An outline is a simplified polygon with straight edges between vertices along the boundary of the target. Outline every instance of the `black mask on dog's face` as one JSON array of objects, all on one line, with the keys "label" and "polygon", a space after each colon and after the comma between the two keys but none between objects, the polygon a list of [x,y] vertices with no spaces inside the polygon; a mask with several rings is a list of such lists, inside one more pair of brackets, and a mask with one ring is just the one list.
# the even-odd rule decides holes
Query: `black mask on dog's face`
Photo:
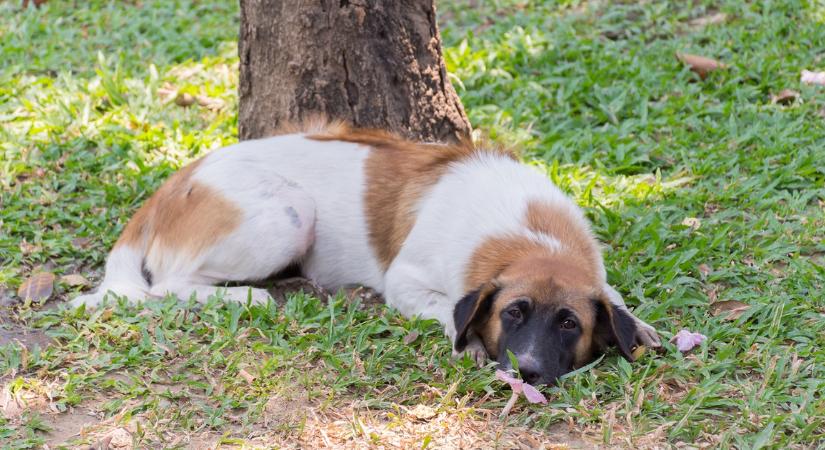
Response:
[{"label": "black mask on dog's face", "polygon": [[587,289],[573,289],[561,287],[550,279],[543,279],[536,282],[493,282],[483,285],[469,293],[457,303],[454,312],[456,331],[455,350],[460,352],[466,347],[469,339],[480,338],[489,356],[498,361],[502,369],[511,369],[510,352],[515,357],[523,380],[534,385],[554,383],[559,377],[591,361],[593,357],[611,345],[617,346],[624,357],[632,361],[631,347],[636,333],[635,324],[631,316],[624,311],[613,307],[604,294],[591,292]]}]

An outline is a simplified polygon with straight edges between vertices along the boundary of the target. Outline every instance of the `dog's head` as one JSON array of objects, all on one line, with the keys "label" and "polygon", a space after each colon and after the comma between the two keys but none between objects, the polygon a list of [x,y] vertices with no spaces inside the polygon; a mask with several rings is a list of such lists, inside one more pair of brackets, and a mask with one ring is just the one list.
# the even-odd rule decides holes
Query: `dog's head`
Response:
[{"label": "dog's head", "polygon": [[494,279],[479,286],[457,303],[454,312],[456,330],[455,349],[462,352],[471,336],[478,336],[483,342],[488,354],[506,369],[511,367],[508,350],[515,355],[523,379],[530,384],[552,384],[559,377],[587,363],[608,346],[615,345],[625,358],[633,360],[632,352],[636,329],[633,319],[626,311],[613,307],[603,286],[598,285],[588,274],[582,273],[575,265],[558,258],[526,258],[511,265]]}]

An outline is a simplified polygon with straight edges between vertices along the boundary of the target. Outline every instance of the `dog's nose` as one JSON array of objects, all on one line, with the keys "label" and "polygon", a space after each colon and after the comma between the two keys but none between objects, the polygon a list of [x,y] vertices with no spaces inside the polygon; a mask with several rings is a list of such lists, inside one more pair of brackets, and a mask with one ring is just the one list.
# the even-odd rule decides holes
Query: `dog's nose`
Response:
[{"label": "dog's nose", "polygon": [[520,365],[519,370],[521,374],[523,380],[527,383],[533,385],[537,385],[541,378],[541,374],[537,366],[530,365]]}]

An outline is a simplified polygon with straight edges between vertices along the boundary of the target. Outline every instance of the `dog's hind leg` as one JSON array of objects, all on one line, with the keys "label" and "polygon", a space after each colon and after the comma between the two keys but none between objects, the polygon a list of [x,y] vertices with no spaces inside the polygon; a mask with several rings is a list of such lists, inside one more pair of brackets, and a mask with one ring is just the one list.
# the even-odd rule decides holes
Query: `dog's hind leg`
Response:
[{"label": "dog's hind leg", "polygon": [[128,245],[118,245],[111,251],[106,263],[104,280],[95,292],[74,298],[69,304],[73,307],[84,305],[92,309],[103,301],[108,294],[112,293],[119,296],[124,296],[131,300],[141,300],[149,294],[149,285],[142,272],[142,253],[137,249]]},{"label": "dog's hind leg", "polygon": [[[315,205],[311,197],[295,184],[263,168],[235,168],[233,173],[218,165],[225,173],[210,173],[211,180],[197,180],[201,173],[189,174],[184,170],[175,175],[135,214],[109,257],[104,282],[94,294],[81,296],[72,301],[72,306],[96,306],[109,291],[126,296],[132,301],[143,300],[146,296],[159,297],[170,293],[188,299],[193,293],[201,301],[223,289],[213,286],[224,282],[261,280],[302,259],[314,241]],[[251,295],[255,302],[266,299],[266,291],[232,287],[225,289],[227,300],[244,301]]]},{"label": "dog's hind leg", "polygon": [[[314,242],[315,202],[297,186],[284,185],[274,192],[267,192],[257,198],[251,195],[243,196],[244,192],[232,192],[243,213],[243,220],[237,228],[228,235],[203,251],[197,261],[184,260],[166,265],[154,261],[168,259],[165,255],[158,257],[147,255],[148,268],[155,279],[149,293],[154,296],[173,294],[185,300],[193,295],[199,301],[206,301],[208,297],[224,292],[223,299],[244,303],[249,298],[255,303],[264,302],[269,296],[266,290],[247,287],[224,287],[214,286],[230,281],[249,281],[262,280],[283,269],[292,263],[300,261]],[[177,270],[154,272],[153,267],[173,267]],[[173,255],[171,260],[179,260],[180,255]]]}]

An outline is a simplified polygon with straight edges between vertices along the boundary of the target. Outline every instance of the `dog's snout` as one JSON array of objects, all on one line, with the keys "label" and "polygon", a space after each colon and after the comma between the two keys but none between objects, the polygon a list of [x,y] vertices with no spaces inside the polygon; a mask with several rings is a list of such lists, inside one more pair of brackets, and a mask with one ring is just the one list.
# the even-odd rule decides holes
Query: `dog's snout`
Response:
[{"label": "dog's snout", "polygon": [[522,379],[529,384],[534,385],[538,384],[541,378],[541,374],[538,367],[530,366],[526,366],[524,367],[520,367],[519,370],[521,374]]},{"label": "dog's snout", "polygon": [[525,367],[525,368],[521,369],[521,378],[526,382],[535,386],[541,378],[541,373],[534,369]]}]

